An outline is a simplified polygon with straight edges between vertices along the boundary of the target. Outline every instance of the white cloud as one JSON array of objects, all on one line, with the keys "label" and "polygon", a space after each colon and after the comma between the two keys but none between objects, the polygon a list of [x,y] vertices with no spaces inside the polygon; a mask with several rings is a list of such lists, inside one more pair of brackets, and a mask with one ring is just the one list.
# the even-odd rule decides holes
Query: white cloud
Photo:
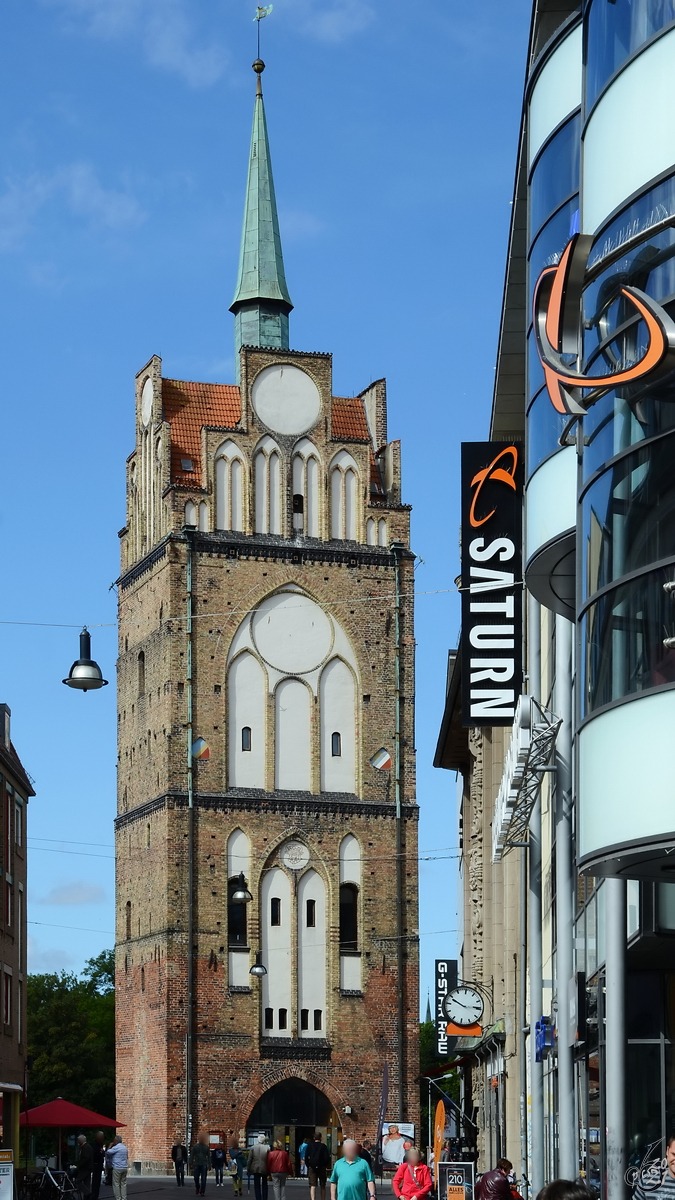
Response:
[{"label": "white cloud", "polygon": [[324,0],[287,0],[286,7],[295,12],[301,31],[319,41],[327,43],[339,43],[354,35],[363,31],[374,19],[374,8],[365,0],[333,0],[329,3]]},{"label": "white cloud", "polygon": [[83,881],[77,881],[70,883],[53,887],[45,896],[38,899],[37,903],[41,905],[60,906],[79,906],[91,904],[100,904],[106,902],[106,895],[104,890],[101,886]]},{"label": "white cloud", "polygon": [[59,948],[41,948],[30,935],[28,941],[28,970],[32,973],[47,973],[56,972],[73,966],[77,960],[69,951]]},{"label": "white cloud", "polygon": [[224,47],[217,44],[197,45],[188,15],[189,7],[187,0],[42,0],[52,6],[58,7],[70,21],[78,23],[88,35],[109,41],[125,40],[141,47],[143,53],[151,65],[174,72],[180,76],[192,87],[209,87],[221,77],[228,62]]},{"label": "white cloud", "polygon": [[92,228],[114,230],[136,226],[144,220],[145,214],[136,199],[127,191],[104,187],[90,163],[77,162],[49,172],[35,172],[27,176],[8,178],[4,192],[0,196],[0,251],[9,251],[17,248],[26,236],[38,211],[51,202],[63,202],[72,215],[83,220]]}]

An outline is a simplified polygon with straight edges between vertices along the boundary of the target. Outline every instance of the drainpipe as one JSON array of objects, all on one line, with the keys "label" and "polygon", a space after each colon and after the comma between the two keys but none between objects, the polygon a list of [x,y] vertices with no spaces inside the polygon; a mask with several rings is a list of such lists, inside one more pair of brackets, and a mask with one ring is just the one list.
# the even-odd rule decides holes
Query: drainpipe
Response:
[{"label": "drainpipe", "polygon": [[572,830],[572,625],[566,618],[556,615],[556,659],[555,712],[563,720],[556,741],[555,763],[556,793],[556,952],[558,1115],[558,1153],[557,1176],[574,1180],[578,1172],[576,1146],[573,1052],[568,1035],[568,994],[574,971],[574,892]]},{"label": "drainpipe", "polygon": [[625,1172],[625,1135],[626,1117],[625,1094],[625,1066],[626,1050],[625,1027],[625,965],[627,921],[626,916],[626,880],[609,878],[603,883],[606,899],[606,1033],[605,1062],[606,1162],[606,1200],[624,1200],[626,1193]]},{"label": "drainpipe", "polygon": [[397,1021],[398,1064],[397,1077],[400,1120],[404,1120],[406,1116],[404,1084],[405,1076],[404,1063],[405,1031],[404,984],[405,974],[404,945],[402,817],[401,792],[401,554],[406,549],[402,542],[392,541],[391,550],[395,557],[395,713],[394,764],[395,805],[396,906],[397,964],[398,988]]},{"label": "drainpipe", "polygon": [[[530,1184],[532,1196],[536,1198],[544,1183],[543,1063],[536,1063],[535,1022],[540,1019],[543,1010],[542,991],[541,861],[541,801],[538,797],[531,814],[529,828],[529,939],[530,1024],[529,1039],[531,1095],[531,1159]],[[541,678],[541,632],[539,603],[530,595],[528,599],[528,661],[529,691],[535,700],[540,700]]]},{"label": "drainpipe", "polygon": [[187,549],[186,554],[186,668],[187,710],[186,733],[188,814],[188,910],[187,933],[187,1011],[186,1048],[186,1145],[189,1151],[192,1139],[194,1047],[193,1043],[194,1008],[194,810],[192,745],[193,741],[193,641],[192,621],[193,599],[193,553],[192,528],[186,528]]}]

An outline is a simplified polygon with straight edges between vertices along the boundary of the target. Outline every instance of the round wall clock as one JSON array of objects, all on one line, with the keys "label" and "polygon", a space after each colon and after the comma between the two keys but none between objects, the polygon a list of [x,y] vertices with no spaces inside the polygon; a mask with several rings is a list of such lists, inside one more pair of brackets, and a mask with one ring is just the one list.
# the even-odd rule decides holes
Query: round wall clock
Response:
[{"label": "round wall clock", "polygon": [[468,1026],[478,1023],[483,1014],[484,1004],[480,993],[474,988],[468,985],[460,985],[448,993],[444,1001],[445,1013],[448,1020],[459,1026]]}]

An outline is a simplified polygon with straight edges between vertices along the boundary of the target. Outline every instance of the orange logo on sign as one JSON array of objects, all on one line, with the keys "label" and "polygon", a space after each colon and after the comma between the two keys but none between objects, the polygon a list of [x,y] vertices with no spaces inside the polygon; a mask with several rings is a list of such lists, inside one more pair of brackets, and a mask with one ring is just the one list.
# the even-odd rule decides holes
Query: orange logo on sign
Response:
[{"label": "orange logo on sign", "polygon": [[624,369],[600,376],[589,376],[573,368],[571,363],[578,360],[581,297],[585,280],[586,265],[592,242],[590,236],[577,234],[568,243],[557,266],[543,269],[534,290],[533,311],[534,330],[538,353],[543,369],[549,398],[557,412],[575,415],[584,413],[590,405],[611,389],[645,380],[649,376],[658,378],[675,367],[675,324],[664,309],[644,292],[632,286],[620,286],[618,294],[628,300],[647,327],[648,339],[647,348],[639,360]]},{"label": "orange logo on sign", "polygon": [[[495,514],[496,508],[480,519],[476,517],[475,510],[476,504],[482,488],[487,481],[492,481],[504,483],[515,491],[516,489],[515,475],[518,459],[518,452],[515,446],[509,446],[500,452],[493,460],[490,465],[477,473],[471,481],[471,487],[476,489],[473,496],[469,514],[469,522],[472,527],[477,528],[486,523]],[[508,470],[497,465],[504,457],[510,457],[512,466]]]}]

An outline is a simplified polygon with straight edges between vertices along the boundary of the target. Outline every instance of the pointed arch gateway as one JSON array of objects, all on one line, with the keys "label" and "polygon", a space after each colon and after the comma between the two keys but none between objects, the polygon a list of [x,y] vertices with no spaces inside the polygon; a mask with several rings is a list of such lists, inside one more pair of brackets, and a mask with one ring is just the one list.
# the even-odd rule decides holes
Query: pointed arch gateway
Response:
[{"label": "pointed arch gateway", "polygon": [[304,1079],[290,1074],[262,1093],[256,1100],[246,1118],[247,1134],[266,1132],[270,1138],[276,1126],[290,1126],[290,1153],[294,1161],[296,1177],[300,1175],[300,1164],[297,1158],[297,1151],[303,1139],[312,1136],[315,1130],[320,1132],[333,1157],[335,1157],[342,1127],[339,1112],[344,1101],[342,1097],[331,1098],[323,1089],[325,1081],[321,1078],[321,1088],[311,1081],[311,1072],[303,1069]]}]

